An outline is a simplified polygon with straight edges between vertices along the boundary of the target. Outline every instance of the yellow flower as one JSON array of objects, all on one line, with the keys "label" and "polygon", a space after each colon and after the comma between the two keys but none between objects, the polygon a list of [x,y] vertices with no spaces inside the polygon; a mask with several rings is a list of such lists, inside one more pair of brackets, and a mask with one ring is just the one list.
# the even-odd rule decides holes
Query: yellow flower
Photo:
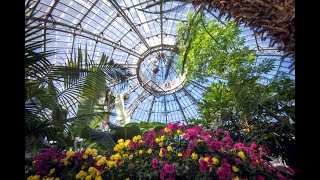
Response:
[{"label": "yellow flower", "polygon": [[168,146],[167,149],[168,151],[172,151],[172,147],[170,146]]},{"label": "yellow flower", "polygon": [[166,127],[165,129],[164,127],[164,132],[168,133],[168,132],[172,131],[170,129]]},{"label": "yellow flower", "polygon": [[132,153],[129,157],[130,161],[133,157]]},{"label": "yellow flower", "polygon": [[245,154],[241,151],[236,154],[243,160],[245,160],[246,157]]},{"label": "yellow flower", "polygon": [[233,178],[231,179],[233,180],[239,180],[241,179],[237,176]]},{"label": "yellow flower", "polygon": [[122,139],[120,139],[117,141],[119,144],[124,142],[124,140]]},{"label": "yellow flower", "polygon": [[60,178],[56,177],[58,178],[53,179],[56,180],[60,180]]},{"label": "yellow flower", "polygon": [[219,160],[215,157],[213,157],[212,159],[213,161],[214,166],[215,165],[219,163]]},{"label": "yellow flower", "polygon": [[180,134],[178,135],[182,134],[182,131],[178,129],[177,132],[177,134]]},{"label": "yellow flower", "polygon": [[235,166],[233,164],[232,169],[234,172],[238,172],[240,170]]},{"label": "yellow flower", "polygon": [[205,161],[208,163],[209,163],[209,157],[205,157],[204,160]]},{"label": "yellow flower", "polygon": [[85,159],[89,158],[88,157],[88,155],[87,154],[83,154],[82,158]]},{"label": "yellow flower", "polygon": [[163,136],[160,136],[160,141],[164,141],[165,140],[165,136],[161,135]]},{"label": "yellow flower", "polygon": [[98,176],[94,179],[97,180],[103,180],[101,176]]},{"label": "yellow flower", "polygon": [[139,154],[143,154],[143,150],[139,150]]},{"label": "yellow flower", "polygon": [[159,152],[159,156],[162,157],[163,157],[162,149],[164,148],[161,148]]},{"label": "yellow flower", "polygon": [[71,151],[67,151],[66,154],[66,155],[70,157],[74,156],[75,152]]},{"label": "yellow flower", "polygon": [[136,135],[138,136],[134,136],[132,140],[133,140],[134,143],[137,143],[139,139],[140,141],[141,137],[140,135]]},{"label": "yellow flower", "polygon": [[181,153],[176,154],[180,157],[184,154]]},{"label": "yellow flower", "polygon": [[104,165],[106,161],[106,157],[103,157],[99,159],[96,164],[99,166],[103,165],[103,163]]},{"label": "yellow flower", "polygon": [[159,145],[161,148],[163,146],[163,142],[160,142]]},{"label": "yellow flower", "polygon": [[92,179],[92,175],[87,175],[89,176],[86,176],[85,180],[91,180]]},{"label": "yellow flower", "polygon": [[197,154],[193,152],[191,156],[193,160],[195,160],[199,157],[198,156]]},{"label": "yellow flower", "polygon": [[122,157],[124,158],[128,158],[128,155],[127,154],[123,154]]},{"label": "yellow flower", "polygon": [[69,165],[71,163],[69,161],[65,160],[64,163],[65,166]]},{"label": "yellow flower", "polygon": [[40,175],[36,175],[32,176],[33,175],[29,176],[27,180],[39,180],[40,179]]},{"label": "yellow flower", "polygon": [[152,153],[152,149],[150,147],[147,151],[148,154],[151,154]]},{"label": "yellow flower", "polygon": [[156,142],[158,143],[162,141],[158,138],[156,138]]},{"label": "yellow flower", "polygon": [[126,148],[127,146],[128,148],[128,144],[129,145],[131,140],[127,139],[124,144]]},{"label": "yellow flower", "polygon": [[111,168],[115,166],[115,162],[113,161],[107,161],[107,165],[110,169]]},{"label": "yellow flower", "polygon": [[92,167],[91,166],[88,170],[89,173],[93,175],[93,173],[94,175],[97,170],[96,168]]},{"label": "yellow flower", "polygon": [[118,153],[116,154],[115,154],[111,156],[110,155],[110,159],[116,161],[114,160],[118,160],[121,159],[121,155]]},{"label": "yellow flower", "polygon": [[76,179],[81,179],[86,176],[87,176],[87,173],[85,171],[81,170],[80,170],[78,174],[76,175]]},{"label": "yellow flower", "polygon": [[50,171],[50,175],[54,173],[55,172],[55,168],[52,168]]}]

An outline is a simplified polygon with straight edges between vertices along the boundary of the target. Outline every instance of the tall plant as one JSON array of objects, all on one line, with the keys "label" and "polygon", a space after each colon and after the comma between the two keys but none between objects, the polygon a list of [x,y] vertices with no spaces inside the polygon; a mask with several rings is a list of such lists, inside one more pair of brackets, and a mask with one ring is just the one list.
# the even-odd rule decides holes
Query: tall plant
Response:
[{"label": "tall plant", "polygon": [[104,95],[107,90],[108,83],[113,80],[124,82],[130,75],[125,67],[115,64],[103,54],[97,65],[87,54],[86,48],[84,56],[81,49],[79,48],[73,59],[68,59],[65,65],[61,66],[53,64],[47,58],[55,52],[44,51],[40,51],[44,44],[49,42],[49,40],[44,40],[43,27],[41,24],[37,24],[37,19],[33,20],[34,12],[32,9],[26,9],[25,30],[26,37],[25,56],[25,88],[26,92],[25,99],[25,128],[26,152],[35,151],[50,145],[44,142],[55,141],[58,148],[69,148],[73,143],[75,137],[81,134],[81,130],[88,126],[94,129],[97,125],[107,113],[103,109],[100,99],[103,103]]}]

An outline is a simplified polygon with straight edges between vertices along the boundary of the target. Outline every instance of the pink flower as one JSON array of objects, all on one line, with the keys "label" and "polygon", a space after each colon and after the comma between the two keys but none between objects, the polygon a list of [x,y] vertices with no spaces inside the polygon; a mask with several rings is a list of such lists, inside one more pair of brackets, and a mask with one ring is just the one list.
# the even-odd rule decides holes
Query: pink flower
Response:
[{"label": "pink flower", "polygon": [[179,127],[179,122],[177,122],[173,124],[169,123],[167,126],[169,129],[173,131],[178,129]]},{"label": "pink flower", "polygon": [[257,176],[256,180],[264,180],[266,179],[262,176],[261,175]]},{"label": "pink flower", "polygon": [[153,147],[156,146],[155,137],[155,131],[153,130],[146,132],[143,137],[142,140],[144,141],[143,144],[145,146],[149,146]]},{"label": "pink flower", "polygon": [[242,149],[244,146],[244,144],[242,143],[236,143],[232,146],[237,149]]},{"label": "pink flower", "polygon": [[226,143],[227,144],[232,144],[233,142],[233,141],[230,136],[225,136],[227,137],[224,137],[222,141]]},{"label": "pink flower", "polygon": [[133,142],[134,141],[130,141],[129,146],[131,149],[136,150],[137,150],[138,146],[138,144]]},{"label": "pink flower", "polygon": [[208,164],[205,160],[201,159],[199,162],[200,168],[200,172],[203,173],[208,172],[210,170],[210,166]]},{"label": "pink flower", "polygon": [[287,169],[292,176],[293,174],[294,176],[295,172],[292,168],[288,167]]},{"label": "pink flower", "polygon": [[191,152],[190,148],[189,150],[188,148],[183,155],[183,158],[187,158]]},{"label": "pink flower", "polygon": [[191,149],[192,149],[197,146],[197,142],[196,141],[192,141],[192,142],[188,144],[188,148]]},{"label": "pink flower", "polygon": [[160,164],[157,158],[153,158],[152,161],[152,168],[154,169],[158,169],[160,166]]},{"label": "pink flower", "polygon": [[242,161],[238,158],[234,158],[235,163],[238,164]]},{"label": "pink flower", "polygon": [[165,162],[163,167],[160,173],[160,179],[163,180],[165,179],[165,177],[168,173],[170,174],[169,179],[170,180],[174,180],[175,178],[175,166],[172,166],[170,165],[166,162]]},{"label": "pink flower", "polygon": [[252,149],[256,148],[256,144],[252,143],[250,146],[251,150]]},{"label": "pink flower", "polygon": [[221,141],[220,143],[217,139],[213,139],[208,142],[208,143],[211,150],[213,152],[217,150],[217,151],[221,151],[222,149]]}]

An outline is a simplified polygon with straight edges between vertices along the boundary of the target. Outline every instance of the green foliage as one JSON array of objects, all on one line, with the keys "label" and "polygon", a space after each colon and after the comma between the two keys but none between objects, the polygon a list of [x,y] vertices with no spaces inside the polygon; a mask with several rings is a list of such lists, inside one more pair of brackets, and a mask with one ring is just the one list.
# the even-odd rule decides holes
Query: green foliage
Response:
[{"label": "green foliage", "polygon": [[253,50],[249,50],[244,44],[245,40],[239,37],[240,32],[239,26],[230,21],[224,26],[214,21],[204,18],[202,12],[198,14],[188,14],[188,24],[178,24],[180,59],[178,67],[181,73],[186,69],[188,79],[198,79],[201,81],[206,81],[208,76],[213,75],[220,77],[220,80],[211,84],[204,96],[205,99],[200,108],[203,119],[194,119],[189,122],[203,126],[208,130],[214,130],[221,128],[228,130],[234,139],[248,143],[253,141],[266,146],[276,155],[281,155],[285,160],[289,160],[290,153],[287,147],[293,147],[295,142],[294,138],[295,134],[294,124],[289,123],[289,119],[295,120],[294,106],[295,92],[295,82],[283,73],[279,73],[272,79],[265,78],[264,74],[269,74],[274,67],[274,59],[266,59],[257,65],[254,64],[256,57]]},{"label": "green foliage", "polygon": [[40,51],[44,44],[50,42],[50,40],[44,40],[43,28],[41,24],[37,24],[37,19],[32,19],[34,13],[30,10],[26,10],[25,27],[25,33],[26,37],[25,42],[25,115],[25,145],[27,154],[31,152],[35,153],[40,149],[52,146],[48,141],[54,141],[56,148],[63,149],[72,147],[77,148],[86,144],[91,147],[93,143],[90,140],[86,141],[77,142],[76,139],[80,135],[82,130],[88,126],[93,129],[101,122],[104,116],[109,113],[103,110],[105,96],[107,91],[107,87],[110,81],[114,81],[125,82],[130,75],[125,67],[116,64],[105,55],[103,54],[97,65],[89,56],[85,47],[84,55],[80,47],[72,58],[68,58],[67,62],[62,66],[51,63],[47,58],[55,53],[50,51]]},{"label": "green foliage", "polygon": [[243,62],[248,62],[252,63],[255,58],[252,50],[244,46],[244,39],[239,37],[240,31],[239,26],[230,21],[224,26],[212,19],[203,18],[202,12],[199,14],[188,14],[188,20],[187,24],[177,23],[177,30],[179,34],[179,38],[180,60],[177,66],[180,73],[184,73],[185,69],[187,72],[187,76],[188,80],[198,78],[204,81],[207,76],[214,74],[223,78],[230,72],[237,70]]},{"label": "green foliage", "polygon": [[137,123],[133,122],[126,124],[125,127],[136,126],[138,126],[140,128],[141,132],[141,134],[144,134],[146,131],[153,130],[158,133],[160,130],[166,127],[166,124],[158,122],[149,122],[151,123],[140,121],[142,122]]},{"label": "green foliage", "polygon": [[294,81],[289,78],[284,74],[281,73],[267,83],[262,83],[263,80],[267,80],[261,75],[270,72],[273,66],[273,60],[264,60],[259,66],[255,67],[251,64],[245,64],[237,70],[228,74],[225,82],[220,81],[216,83],[212,83],[207,92],[204,96],[205,100],[200,109],[205,122],[204,124],[210,125],[216,128],[223,128],[229,130],[233,138],[249,143],[253,141],[266,146],[276,155],[281,155],[284,159],[288,160],[289,152],[287,147],[295,143],[294,137],[295,135],[294,125],[289,122],[289,118],[295,120],[294,106],[295,92],[295,88]]}]

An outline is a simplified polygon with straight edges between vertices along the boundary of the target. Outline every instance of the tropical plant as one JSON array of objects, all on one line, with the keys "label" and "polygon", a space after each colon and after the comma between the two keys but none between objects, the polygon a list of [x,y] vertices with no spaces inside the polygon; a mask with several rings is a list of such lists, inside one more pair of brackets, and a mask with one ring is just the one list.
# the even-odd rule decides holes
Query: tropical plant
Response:
[{"label": "tropical plant", "polygon": [[77,53],[74,54],[73,58],[68,58],[66,63],[63,65],[52,64],[47,58],[55,52],[47,51],[41,51],[45,43],[51,42],[48,40],[44,40],[43,28],[41,24],[37,24],[37,19],[32,18],[35,12],[31,9],[26,9],[25,30],[26,37],[25,44],[25,88],[26,92],[25,97],[25,126],[26,152],[28,153],[37,151],[48,146],[53,146],[49,142],[55,142],[55,147],[61,149],[71,147],[75,145],[75,139],[82,134],[87,134],[81,132],[88,127],[95,129],[102,120],[105,115],[110,114],[103,109],[108,84],[113,81],[125,82],[130,75],[128,69],[116,64],[105,55],[103,54],[98,64],[96,63],[88,56],[86,47],[83,55],[81,48],[79,47]]},{"label": "tropical plant", "polygon": [[182,5],[169,9],[164,12],[158,12],[148,11],[151,7],[164,4],[173,0],[160,0],[145,6],[144,11],[151,13],[163,14],[163,13],[180,10],[182,6],[189,2],[193,4],[196,14],[205,10],[210,13],[214,11],[218,13],[217,17],[219,20],[222,16],[226,16],[227,21],[233,18],[236,23],[248,25],[254,32],[256,37],[263,39],[270,38],[270,46],[276,46],[279,51],[283,51],[285,54],[282,58],[288,57],[288,56],[292,58],[292,63],[291,65],[292,71],[295,67],[295,0],[281,1],[255,0],[246,1],[238,0],[223,1],[217,0],[191,0],[193,1],[185,0],[177,0],[184,3]]},{"label": "tropical plant", "polygon": [[188,23],[178,25],[180,48],[180,70],[186,68],[188,79],[198,79],[204,81],[209,77],[213,75],[221,79],[217,82],[213,82],[204,95],[205,101],[199,108],[203,118],[198,120],[190,120],[190,122],[201,125],[211,130],[222,128],[229,130],[234,139],[247,143],[253,141],[262,144],[271,149],[275,156],[279,155],[293,166],[295,164],[294,159],[290,158],[294,151],[295,143],[295,128],[291,121],[295,121],[294,106],[294,101],[295,97],[294,92],[295,85],[293,80],[283,73],[279,73],[272,79],[266,78],[265,74],[270,74],[272,69],[274,69],[274,59],[265,59],[260,64],[255,64],[256,58],[253,51],[244,46],[244,40],[239,37],[240,32],[239,27],[232,22],[228,21],[224,27],[220,27],[218,22],[212,21],[198,15],[188,15]]},{"label": "tropical plant", "polygon": [[239,37],[240,31],[238,26],[231,21],[227,22],[225,26],[221,26],[215,19],[210,20],[203,16],[203,14],[196,14],[188,13],[188,21],[186,24],[178,23],[177,26],[178,38],[180,54],[180,59],[177,65],[179,72],[183,73],[185,68],[187,72],[187,76],[188,80],[197,78],[200,80],[206,80],[207,77],[213,74],[217,75],[223,79],[230,71],[237,69],[243,63],[247,61],[251,62],[255,59],[254,52],[244,45],[244,39]]},{"label": "tropical plant", "polygon": [[116,153],[104,156],[98,155],[97,149],[88,149],[80,151],[66,151],[58,152],[54,150],[49,150],[36,156],[32,170],[28,176],[28,180],[33,178],[89,179],[162,179],[230,179],[237,180],[246,178],[249,179],[280,179],[282,180],[291,178],[295,172],[290,167],[286,167],[283,172],[273,166],[263,157],[268,156],[268,152],[265,148],[254,143],[247,146],[240,142],[235,142],[229,135],[228,131],[220,129],[214,132],[207,132],[200,126],[189,127],[176,123],[174,124],[169,124],[157,134],[152,130],[148,131],[142,136],[135,136],[131,139],[119,139],[117,144],[114,149]]}]

